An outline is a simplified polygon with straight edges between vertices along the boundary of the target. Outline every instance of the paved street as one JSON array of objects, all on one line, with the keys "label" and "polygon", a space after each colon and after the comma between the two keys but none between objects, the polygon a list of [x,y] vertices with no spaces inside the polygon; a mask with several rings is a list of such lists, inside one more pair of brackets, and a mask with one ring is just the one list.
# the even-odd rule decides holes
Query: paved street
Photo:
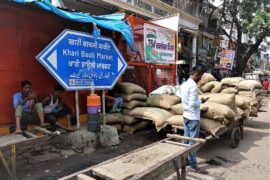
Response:
[{"label": "paved street", "polygon": [[[270,113],[270,109],[268,106],[269,99],[264,101],[264,106],[262,109],[263,112],[259,113],[259,117],[250,120],[246,123],[244,131],[244,140],[240,142],[239,148],[233,149],[231,148],[229,142],[225,138],[221,139],[210,142],[202,148],[200,150],[198,154],[199,165],[203,167],[209,171],[209,175],[199,175],[193,172],[188,171],[187,179],[197,180],[199,179],[203,180],[208,179],[221,180],[225,179],[228,180],[245,179],[262,180],[266,180],[270,179]],[[176,179],[176,173],[168,178],[165,180],[172,180]]]}]

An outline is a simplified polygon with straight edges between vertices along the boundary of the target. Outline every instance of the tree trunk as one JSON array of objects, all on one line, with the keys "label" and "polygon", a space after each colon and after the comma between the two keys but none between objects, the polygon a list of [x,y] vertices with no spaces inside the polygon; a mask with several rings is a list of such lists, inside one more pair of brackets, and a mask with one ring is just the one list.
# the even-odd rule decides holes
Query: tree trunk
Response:
[{"label": "tree trunk", "polygon": [[241,76],[244,71],[249,60],[252,55],[257,51],[259,46],[263,40],[263,38],[261,38],[257,40],[257,41],[254,45],[250,46],[250,48],[248,52],[245,51],[245,47],[244,46],[242,43],[237,45],[237,50],[235,58],[235,66],[233,70],[233,76]]}]

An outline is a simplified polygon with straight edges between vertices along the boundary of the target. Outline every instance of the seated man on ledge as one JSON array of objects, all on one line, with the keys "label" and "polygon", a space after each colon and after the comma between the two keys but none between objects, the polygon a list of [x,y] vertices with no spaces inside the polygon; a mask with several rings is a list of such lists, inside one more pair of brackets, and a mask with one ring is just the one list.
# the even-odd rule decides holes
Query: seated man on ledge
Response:
[{"label": "seated man on ledge", "polygon": [[110,92],[105,96],[106,100],[106,112],[114,113],[118,113],[121,112],[123,105],[123,97],[121,97],[119,91],[120,93],[120,90],[117,84],[116,84],[112,91]]},{"label": "seated man on ledge", "polygon": [[[64,91],[63,87],[59,85],[56,85],[52,94],[46,97],[42,102],[42,103],[44,107],[45,118],[46,122],[50,123],[54,130],[58,127],[70,132],[74,132],[75,130],[76,129],[71,126],[71,114],[72,112],[70,108],[66,105],[62,96],[62,95]],[[66,117],[68,125],[66,126],[68,127],[64,126],[58,122],[57,121],[58,117],[59,119],[61,117]]]},{"label": "seated man on ledge", "polygon": [[44,121],[44,114],[42,104],[38,102],[36,94],[32,92],[31,88],[32,84],[29,80],[25,80],[21,82],[21,92],[17,92],[13,97],[13,103],[15,110],[16,125],[16,129],[15,133],[18,134],[22,132],[21,125],[23,125],[23,129],[26,129],[26,125],[30,123],[33,123],[40,122],[41,127],[45,127],[47,125]]}]

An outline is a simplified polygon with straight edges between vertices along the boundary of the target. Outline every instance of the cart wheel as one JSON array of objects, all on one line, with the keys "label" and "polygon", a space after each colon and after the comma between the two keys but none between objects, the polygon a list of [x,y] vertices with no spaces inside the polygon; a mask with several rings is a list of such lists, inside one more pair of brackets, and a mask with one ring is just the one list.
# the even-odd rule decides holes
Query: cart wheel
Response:
[{"label": "cart wheel", "polygon": [[231,142],[232,149],[233,148],[237,148],[239,144],[241,138],[241,134],[240,129],[239,127],[236,127],[232,129],[230,138]]}]

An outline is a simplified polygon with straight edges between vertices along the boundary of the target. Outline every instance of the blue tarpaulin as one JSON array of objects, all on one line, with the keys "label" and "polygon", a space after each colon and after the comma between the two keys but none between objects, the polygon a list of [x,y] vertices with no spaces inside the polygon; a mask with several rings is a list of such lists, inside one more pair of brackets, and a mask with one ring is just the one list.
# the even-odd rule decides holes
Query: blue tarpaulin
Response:
[{"label": "blue tarpaulin", "polygon": [[124,18],[125,14],[121,13],[118,13],[109,15],[93,16],[85,13],[77,12],[71,12],[60,9],[52,5],[50,1],[48,0],[42,0],[44,1],[38,0],[14,0],[15,2],[20,3],[35,3],[42,8],[48,11],[50,11],[64,18],[74,21],[86,23],[93,23],[97,25],[106,29],[114,31],[119,32],[123,35],[124,38],[127,42],[130,47],[130,48],[134,50],[134,43],[133,32],[131,27],[128,21],[124,20],[121,20]]}]

